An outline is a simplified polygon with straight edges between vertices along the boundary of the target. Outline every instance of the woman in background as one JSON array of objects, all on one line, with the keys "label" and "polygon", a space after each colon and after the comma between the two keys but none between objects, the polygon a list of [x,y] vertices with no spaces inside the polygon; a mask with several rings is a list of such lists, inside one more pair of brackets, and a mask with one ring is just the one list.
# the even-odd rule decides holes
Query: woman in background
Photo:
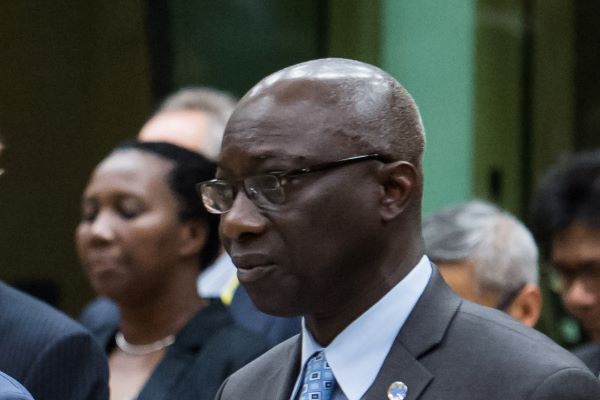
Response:
[{"label": "woman in background", "polygon": [[266,350],[266,345],[257,337],[235,325],[220,300],[199,298],[195,281],[198,273],[215,259],[219,251],[218,219],[206,212],[196,194],[195,183],[214,178],[215,165],[198,154],[168,143],[156,142],[131,142],[118,147],[101,162],[93,173],[82,198],[82,217],[76,233],[77,251],[96,294],[111,298],[119,306],[120,322],[96,335],[105,347],[109,358],[111,400],[189,399],[212,400],[222,381],[230,374]]}]

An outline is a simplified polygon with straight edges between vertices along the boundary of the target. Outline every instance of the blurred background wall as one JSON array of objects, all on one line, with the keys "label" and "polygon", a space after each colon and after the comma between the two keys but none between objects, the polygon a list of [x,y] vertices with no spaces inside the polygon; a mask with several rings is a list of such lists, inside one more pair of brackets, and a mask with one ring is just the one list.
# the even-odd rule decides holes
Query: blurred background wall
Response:
[{"label": "blurred background wall", "polygon": [[78,265],[73,246],[73,231],[79,216],[80,196],[88,176],[97,161],[118,141],[135,133],[150,111],[153,100],[151,96],[146,32],[142,1],[121,1],[111,0],[91,2],[63,1],[44,1],[0,1],[0,135],[7,146],[0,158],[0,164],[6,171],[0,182],[0,278],[40,294],[70,313],[75,313],[91,294]]},{"label": "blurred background wall", "polygon": [[[0,159],[0,165],[7,171],[0,181],[0,278],[41,296],[74,316],[91,296],[73,250],[73,230],[78,221],[80,196],[92,168],[114,144],[135,134],[161,97],[185,85],[210,85],[240,96],[262,77],[285,66],[313,58],[331,56],[350,57],[378,65],[396,76],[413,94],[422,111],[428,139],[425,161],[426,179],[424,213],[478,196],[496,203],[525,218],[529,197],[540,174],[563,154],[573,150],[600,146],[600,31],[595,27],[600,15],[600,3],[582,0],[288,0],[148,0],[79,2],[62,0],[47,2],[26,0],[0,3],[0,135],[8,146]],[[570,326],[546,281],[547,301],[541,329],[565,342],[579,340],[566,326]]]}]

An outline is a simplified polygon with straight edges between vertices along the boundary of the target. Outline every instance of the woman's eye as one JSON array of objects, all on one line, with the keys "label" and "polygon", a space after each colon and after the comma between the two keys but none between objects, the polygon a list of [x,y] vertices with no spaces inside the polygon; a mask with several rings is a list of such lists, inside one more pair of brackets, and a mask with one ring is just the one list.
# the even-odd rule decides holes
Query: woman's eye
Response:
[{"label": "woman's eye", "polygon": [[138,200],[129,198],[121,200],[118,206],[118,211],[121,216],[126,219],[132,219],[137,217],[144,212],[144,208],[142,204]]},{"label": "woman's eye", "polygon": [[81,213],[81,217],[80,218],[82,222],[93,222],[93,221],[96,217],[98,212],[97,207],[94,206],[90,204],[84,204],[82,207]]}]

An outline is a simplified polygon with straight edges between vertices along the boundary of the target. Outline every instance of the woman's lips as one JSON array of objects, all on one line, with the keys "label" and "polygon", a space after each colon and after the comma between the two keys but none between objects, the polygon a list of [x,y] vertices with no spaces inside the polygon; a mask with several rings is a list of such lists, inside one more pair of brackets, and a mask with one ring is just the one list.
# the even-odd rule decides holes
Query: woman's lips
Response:
[{"label": "woman's lips", "polygon": [[90,272],[97,275],[100,274],[110,273],[118,270],[121,264],[119,259],[115,257],[97,257],[91,257],[88,261],[88,268]]}]

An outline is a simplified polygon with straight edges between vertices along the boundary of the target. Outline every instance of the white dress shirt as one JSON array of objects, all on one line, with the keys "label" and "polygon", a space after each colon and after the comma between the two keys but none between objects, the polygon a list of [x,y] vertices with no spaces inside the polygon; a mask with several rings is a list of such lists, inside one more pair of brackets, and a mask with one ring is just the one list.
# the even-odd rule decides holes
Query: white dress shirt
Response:
[{"label": "white dress shirt", "polygon": [[337,382],[338,387],[349,400],[358,400],[362,398],[374,381],[396,337],[424,290],[430,278],[432,271],[429,259],[424,255],[417,265],[393,288],[382,298],[336,336],[334,340],[324,349],[316,342],[303,321],[302,328],[302,347],[301,362],[302,367],[290,400],[296,399],[298,391],[302,384],[303,370],[308,359],[316,352],[323,350]]}]

